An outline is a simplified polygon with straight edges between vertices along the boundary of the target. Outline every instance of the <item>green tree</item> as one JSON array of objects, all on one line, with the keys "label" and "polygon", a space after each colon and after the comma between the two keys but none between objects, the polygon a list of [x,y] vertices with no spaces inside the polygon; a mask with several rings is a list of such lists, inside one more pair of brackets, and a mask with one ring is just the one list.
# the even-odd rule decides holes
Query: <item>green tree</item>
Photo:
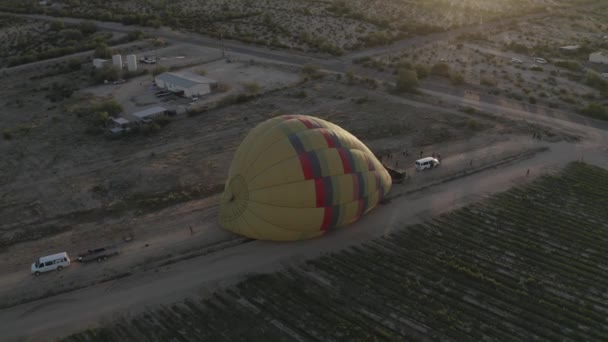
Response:
[{"label": "green tree", "polygon": [[88,21],[83,21],[79,23],[79,28],[83,35],[89,35],[95,33],[97,30],[97,26],[94,22]]},{"label": "green tree", "polygon": [[52,21],[50,24],[50,29],[54,31],[60,31],[64,29],[65,27],[65,26],[64,22],[60,21]]},{"label": "green tree", "polygon": [[103,58],[108,59],[106,58],[111,58],[112,54],[112,49],[108,47],[106,43],[100,43],[96,48],[94,53],[95,57],[99,58]]},{"label": "green tree", "polygon": [[398,78],[396,88],[398,91],[405,92],[403,91],[411,92],[415,91],[419,85],[419,81],[416,72],[412,70],[404,69],[400,69],[398,73]]}]

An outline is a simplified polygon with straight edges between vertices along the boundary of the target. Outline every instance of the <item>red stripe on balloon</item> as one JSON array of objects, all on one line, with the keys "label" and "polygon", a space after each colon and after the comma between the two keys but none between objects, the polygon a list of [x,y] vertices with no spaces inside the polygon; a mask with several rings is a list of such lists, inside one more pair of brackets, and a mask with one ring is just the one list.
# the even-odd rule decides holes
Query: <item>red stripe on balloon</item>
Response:
[{"label": "red stripe on balloon", "polygon": [[306,180],[314,178],[313,177],[313,172],[311,162],[309,158],[309,154],[307,153],[303,153],[299,155],[299,158],[304,176]]},{"label": "red stripe on balloon", "polygon": [[316,207],[318,208],[325,207],[325,196],[324,183],[322,178],[317,178],[316,180],[315,178],[315,183],[316,203]]},{"label": "red stripe on balloon", "polygon": [[314,124],[309,120],[305,118],[299,118],[298,120],[304,124],[308,129],[310,129],[314,127]]},{"label": "red stripe on balloon", "polygon": [[333,207],[329,206],[324,208],[324,212],[323,221],[321,226],[321,230],[326,232],[330,227],[332,221],[333,211]]},{"label": "red stripe on balloon", "polygon": [[325,139],[327,144],[328,148],[335,148],[335,144],[334,140],[331,135],[327,130],[321,130],[321,133]]},{"label": "red stripe on balloon", "polygon": [[351,166],[349,162],[348,156],[346,155],[346,151],[343,149],[338,149],[338,152],[340,156],[345,174],[348,174],[352,172],[351,170]]}]

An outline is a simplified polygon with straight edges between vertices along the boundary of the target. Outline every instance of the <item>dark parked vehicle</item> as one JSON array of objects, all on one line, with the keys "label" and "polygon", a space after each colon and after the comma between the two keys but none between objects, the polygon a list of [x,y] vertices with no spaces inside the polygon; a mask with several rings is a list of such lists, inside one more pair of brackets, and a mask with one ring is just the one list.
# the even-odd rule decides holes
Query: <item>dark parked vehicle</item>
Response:
[{"label": "dark parked vehicle", "polygon": [[94,249],[89,250],[85,253],[78,255],[78,262],[87,262],[95,260],[99,262],[106,259],[111,256],[119,254],[119,252],[117,248],[113,246],[109,247],[105,247]]}]

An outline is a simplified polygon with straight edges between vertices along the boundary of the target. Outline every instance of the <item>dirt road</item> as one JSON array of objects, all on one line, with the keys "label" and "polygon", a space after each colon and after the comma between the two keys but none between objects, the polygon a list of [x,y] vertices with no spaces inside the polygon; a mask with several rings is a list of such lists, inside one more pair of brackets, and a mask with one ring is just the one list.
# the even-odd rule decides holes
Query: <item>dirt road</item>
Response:
[{"label": "dirt road", "polygon": [[[382,206],[351,227],[337,231],[323,238],[295,243],[278,243],[255,241],[222,250],[217,253],[193,259],[156,270],[151,270],[126,278],[0,311],[0,319],[2,323],[2,340],[10,341],[25,337],[32,341],[60,336],[121,315],[131,314],[162,303],[170,303],[184,297],[205,294],[219,287],[225,286],[249,274],[272,271],[284,266],[384,235],[407,224],[415,223],[433,216],[479,200],[485,197],[531,179],[543,172],[556,170],[572,160],[579,160],[583,153],[586,161],[608,169],[608,154],[595,143],[586,142],[577,145],[565,143],[550,144],[550,151],[525,161],[496,169],[490,170],[396,199],[388,205]],[[530,176],[526,176],[526,169],[532,170]]]}]

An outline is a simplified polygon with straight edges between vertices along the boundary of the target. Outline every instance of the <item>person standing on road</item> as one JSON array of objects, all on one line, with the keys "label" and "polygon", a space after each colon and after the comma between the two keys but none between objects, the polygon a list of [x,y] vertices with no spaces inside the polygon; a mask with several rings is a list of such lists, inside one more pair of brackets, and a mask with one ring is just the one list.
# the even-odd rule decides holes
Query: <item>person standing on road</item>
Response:
[{"label": "person standing on road", "polygon": [[440,163],[441,163],[441,155],[439,154],[437,154],[437,158]]},{"label": "person standing on road", "polygon": [[528,177],[530,173],[530,169],[527,169],[526,177],[527,175]]},{"label": "person standing on road", "polygon": [[191,225],[189,226],[190,236],[193,236],[193,227]]}]

